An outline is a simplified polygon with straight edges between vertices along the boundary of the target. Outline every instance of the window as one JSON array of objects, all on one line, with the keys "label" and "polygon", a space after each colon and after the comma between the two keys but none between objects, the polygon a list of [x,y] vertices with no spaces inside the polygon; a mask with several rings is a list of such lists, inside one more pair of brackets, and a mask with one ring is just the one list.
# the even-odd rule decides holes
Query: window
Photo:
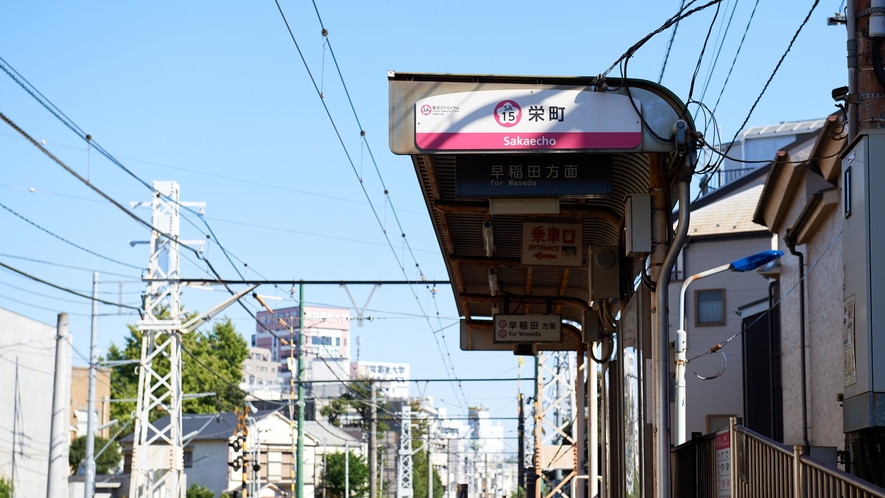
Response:
[{"label": "window", "polygon": [[184,468],[192,468],[193,466],[193,452],[191,451],[187,451],[189,452],[184,452],[183,457],[183,464]]},{"label": "window", "polygon": [[696,324],[699,326],[714,325],[725,325],[725,293],[724,289],[717,289],[715,290],[700,290],[696,292]]}]

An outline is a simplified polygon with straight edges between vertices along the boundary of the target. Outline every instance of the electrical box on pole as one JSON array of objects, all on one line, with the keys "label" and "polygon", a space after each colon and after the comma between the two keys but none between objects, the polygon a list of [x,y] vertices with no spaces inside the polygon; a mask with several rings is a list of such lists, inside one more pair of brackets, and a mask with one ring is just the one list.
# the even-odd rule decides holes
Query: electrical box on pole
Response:
[{"label": "electrical box on pole", "polygon": [[844,273],[842,342],[844,399],[843,410],[843,426],[846,433],[875,428],[885,430],[885,413],[881,408],[885,403],[885,326],[881,325],[885,317],[885,259],[881,255],[885,248],[885,226],[880,218],[885,212],[885,196],[880,194],[885,187],[885,169],[881,166],[885,158],[885,133],[870,130],[867,134],[861,135],[843,156],[842,167],[843,210],[843,269]]}]

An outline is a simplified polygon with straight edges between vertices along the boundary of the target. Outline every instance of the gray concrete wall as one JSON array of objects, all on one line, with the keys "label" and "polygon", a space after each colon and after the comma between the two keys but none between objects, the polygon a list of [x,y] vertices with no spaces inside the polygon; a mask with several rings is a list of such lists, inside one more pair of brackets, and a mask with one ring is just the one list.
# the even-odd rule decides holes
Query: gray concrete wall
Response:
[{"label": "gray concrete wall", "polygon": [[[53,390],[56,341],[56,326],[42,323],[0,308],[0,378],[4,386],[0,390],[0,475],[13,479],[16,496],[33,497],[45,497],[46,493]],[[67,375],[65,400],[70,399],[70,370]],[[67,343],[66,352],[69,366],[71,350]],[[67,461],[67,447],[62,457]],[[62,419],[68,422],[69,414]],[[67,402],[64,410],[70,409]]]}]

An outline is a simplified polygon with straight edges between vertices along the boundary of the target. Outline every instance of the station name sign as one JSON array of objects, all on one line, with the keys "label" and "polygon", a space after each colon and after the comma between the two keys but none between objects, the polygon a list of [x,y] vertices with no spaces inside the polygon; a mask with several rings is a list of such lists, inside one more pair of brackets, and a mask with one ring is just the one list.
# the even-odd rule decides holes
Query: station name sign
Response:
[{"label": "station name sign", "polygon": [[494,326],[494,342],[525,343],[541,342],[549,343],[561,341],[561,315],[546,314],[503,315],[499,314],[493,317]]},{"label": "station name sign", "polygon": [[610,194],[612,189],[611,173],[612,169],[612,157],[607,155],[569,154],[532,154],[528,155],[492,154],[458,155],[456,162],[456,195],[461,197],[585,196]]},{"label": "station name sign", "polygon": [[640,116],[641,102],[624,95],[612,93],[589,91],[583,88],[561,89],[512,89],[460,92],[433,96],[418,100],[415,106],[415,143],[418,148],[427,151],[488,151],[634,149],[641,145],[642,133]]}]

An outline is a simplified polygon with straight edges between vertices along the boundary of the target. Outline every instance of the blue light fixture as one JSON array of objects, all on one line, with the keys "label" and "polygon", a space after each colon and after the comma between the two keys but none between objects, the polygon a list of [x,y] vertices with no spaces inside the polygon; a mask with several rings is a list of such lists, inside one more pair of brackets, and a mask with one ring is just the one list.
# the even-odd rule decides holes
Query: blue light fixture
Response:
[{"label": "blue light fixture", "polygon": [[784,252],[777,250],[768,250],[731,262],[728,269],[732,271],[743,272],[754,270],[783,256]]}]

